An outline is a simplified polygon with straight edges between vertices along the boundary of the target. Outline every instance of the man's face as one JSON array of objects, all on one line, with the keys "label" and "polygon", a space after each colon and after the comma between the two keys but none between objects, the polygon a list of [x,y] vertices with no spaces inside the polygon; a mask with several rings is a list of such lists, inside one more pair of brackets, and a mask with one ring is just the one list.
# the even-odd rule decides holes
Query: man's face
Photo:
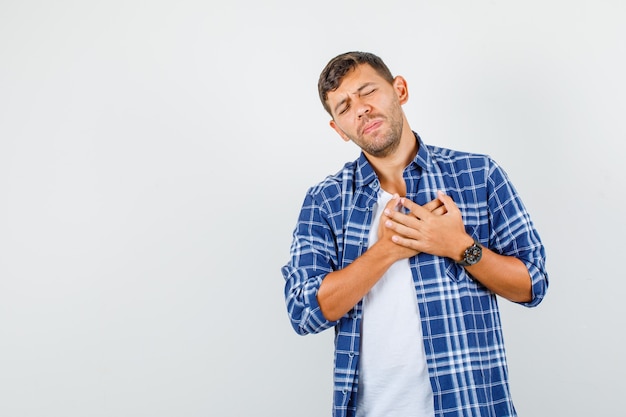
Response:
[{"label": "man's face", "polygon": [[357,67],[346,75],[337,89],[328,93],[327,101],[330,107],[333,118],[330,124],[345,141],[351,140],[356,144],[366,153],[376,157],[384,157],[390,154],[398,147],[403,129],[403,114],[401,106],[407,99],[406,83],[402,77],[396,77],[392,85],[383,78],[369,65],[364,64]]}]

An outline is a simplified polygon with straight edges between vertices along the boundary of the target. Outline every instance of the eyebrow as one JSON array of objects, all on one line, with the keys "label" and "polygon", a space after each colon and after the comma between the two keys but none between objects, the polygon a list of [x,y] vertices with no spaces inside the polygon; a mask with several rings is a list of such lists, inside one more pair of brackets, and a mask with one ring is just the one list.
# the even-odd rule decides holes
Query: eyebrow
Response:
[{"label": "eyebrow", "polygon": [[[357,89],[356,92],[360,93],[360,92],[368,87],[377,84],[374,82],[366,82]],[[334,112],[337,113],[338,109],[347,101],[348,101],[348,97],[344,97],[334,108]]]}]

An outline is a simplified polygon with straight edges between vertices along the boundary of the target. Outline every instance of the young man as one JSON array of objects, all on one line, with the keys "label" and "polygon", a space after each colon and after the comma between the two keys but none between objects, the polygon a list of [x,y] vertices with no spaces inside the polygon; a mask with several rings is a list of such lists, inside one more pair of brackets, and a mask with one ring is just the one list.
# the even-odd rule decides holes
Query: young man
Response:
[{"label": "young man", "polygon": [[393,77],[381,58],[369,53],[349,52],[333,58],[321,73],[318,85],[320,99],[331,118],[330,125],[344,141],[352,141],[362,149],[360,157],[307,191],[293,238],[290,261],[283,268],[287,309],[294,329],[300,334],[316,333],[335,327],[334,416],[400,417],[407,416],[516,416],[509,390],[507,368],[496,295],[529,307],[540,304],[548,285],[543,246],[527,211],[503,170],[487,156],[428,146],[411,129],[401,106],[408,101],[407,82],[400,76]]}]

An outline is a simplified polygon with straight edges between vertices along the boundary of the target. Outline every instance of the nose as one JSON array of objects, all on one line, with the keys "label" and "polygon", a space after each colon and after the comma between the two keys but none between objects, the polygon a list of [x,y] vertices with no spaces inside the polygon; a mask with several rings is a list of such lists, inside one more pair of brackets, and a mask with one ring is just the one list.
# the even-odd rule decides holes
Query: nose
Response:
[{"label": "nose", "polygon": [[358,99],[355,103],[357,116],[360,120],[361,117],[370,113],[371,109],[370,105],[366,101],[362,99]]}]

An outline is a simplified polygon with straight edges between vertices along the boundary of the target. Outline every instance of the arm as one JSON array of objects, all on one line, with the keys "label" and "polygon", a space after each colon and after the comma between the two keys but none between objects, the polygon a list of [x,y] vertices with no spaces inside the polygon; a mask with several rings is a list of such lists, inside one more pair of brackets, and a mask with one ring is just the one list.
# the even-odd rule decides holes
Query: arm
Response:
[{"label": "arm", "polygon": [[[330,321],[337,321],[353,308],[369,291],[384,274],[391,265],[395,262],[396,258],[393,254],[400,246],[388,240],[380,240],[352,263],[343,269],[329,273],[322,282],[317,295],[317,299],[323,314]],[[404,251],[416,253],[417,252],[403,247]]]},{"label": "arm", "polygon": [[[511,301],[522,303],[527,303],[531,301],[532,297],[532,292],[531,279],[528,270],[522,261],[516,257],[500,255],[483,246],[481,260],[474,265],[464,267],[469,273],[491,291]],[[456,262],[460,261],[464,250],[473,243],[473,239],[467,234],[467,239],[458,242],[464,242],[457,251],[458,256],[451,258]]]},{"label": "arm", "polygon": [[[323,280],[316,296],[324,316],[329,320],[334,321],[342,317],[356,305],[369,291],[384,274],[393,263],[400,259],[411,257],[417,253],[415,250],[395,244],[391,239],[393,233],[388,229],[380,226],[387,217],[381,215],[378,231],[378,241],[351,264],[344,268],[330,273]],[[399,203],[399,197],[395,194],[384,209],[391,212],[396,211]]]},{"label": "arm", "polygon": [[[351,264],[340,270],[334,270],[329,261],[328,252],[333,250],[333,239],[321,225],[325,222],[316,204],[307,196],[291,248],[292,260],[281,269],[285,278],[285,297],[290,320],[295,331],[300,334],[317,333],[332,326],[355,306],[396,260],[413,256],[416,252],[409,248],[405,248],[391,241],[391,236],[395,234],[379,225],[377,242]],[[436,198],[424,206],[427,211],[440,215],[445,213],[445,206]],[[385,207],[392,211],[396,209],[400,198],[396,197]],[[382,215],[380,225],[386,217]]]},{"label": "arm", "polygon": [[[354,307],[369,291],[378,281],[392,264],[401,259],[409,258],[419,253],[415,249],[399,245],[392,241],[394,234],[389,228],[382,226],[388,218],[384,213],[380,219],[377,242],[351,264],[344,269],[332,272],[323,280],[318,293],[317,298],[323,314],[328,320],[335,321],[342,317]],[[436,199],[419,208],[421,208],[433,216],[439,216],[445,213],[446,208],[440,200]],[[396,212],[401,198],[395,194],[385,208],[384,212]]]}]

